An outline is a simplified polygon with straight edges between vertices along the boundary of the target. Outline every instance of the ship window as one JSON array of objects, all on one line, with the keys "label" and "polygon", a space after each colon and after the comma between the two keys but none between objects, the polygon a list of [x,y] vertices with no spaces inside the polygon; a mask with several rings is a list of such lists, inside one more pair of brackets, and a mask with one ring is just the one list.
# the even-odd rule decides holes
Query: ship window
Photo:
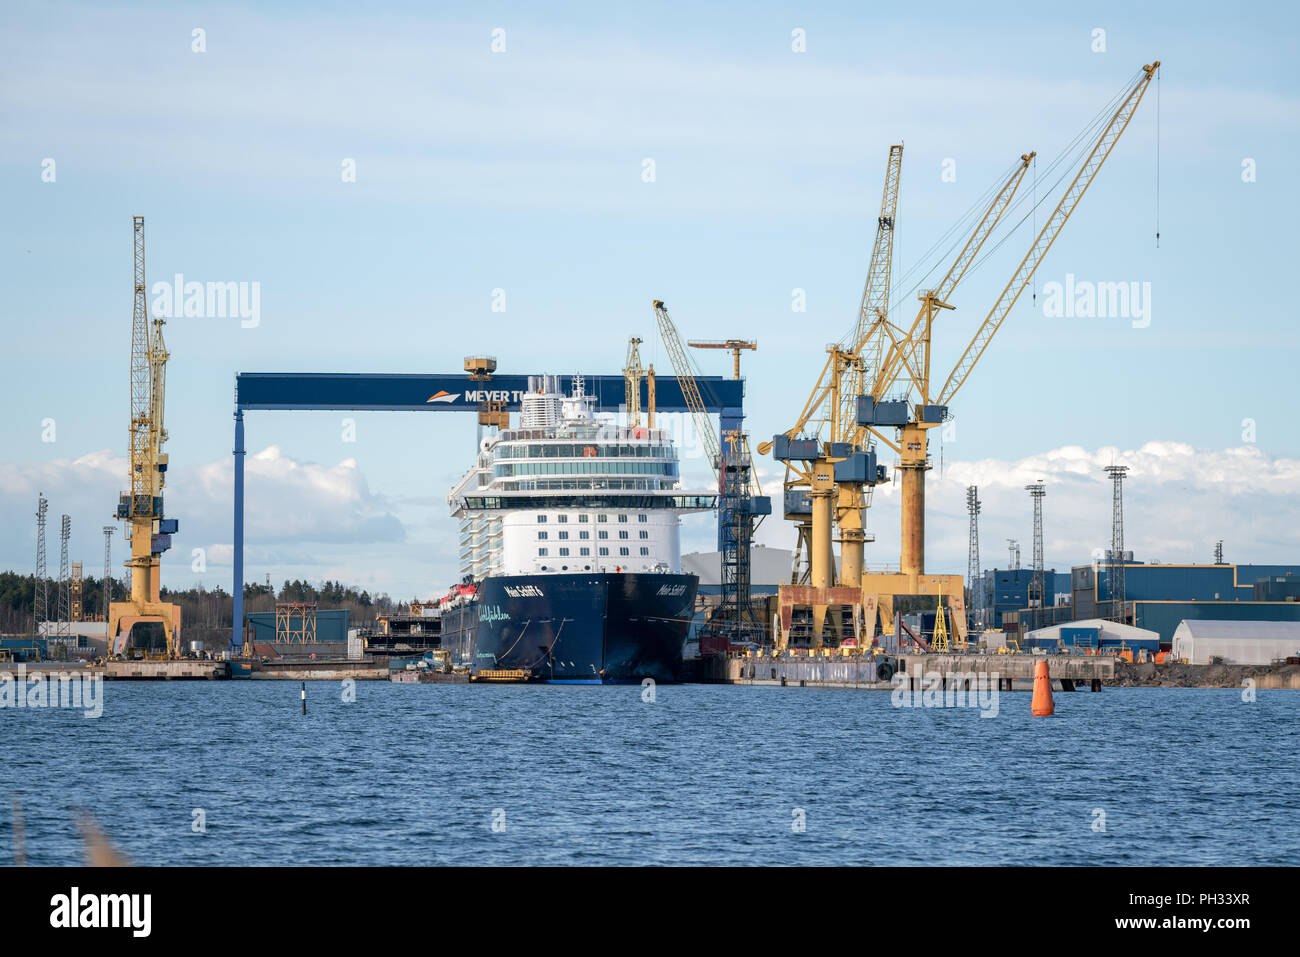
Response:
[{"label": "ship window", "polygon": [[597,517],[597,521],[600,523],[606,523],[609,517],[605,514],[599,514]]},{"label": "ship window", "polygon": [[608,531],[602,530],[598,532],[598,539],[604,540],[608,538]]},{"label": "ship window", "polygon": [[590,553],[590,549],[586,547],[582,547],[584,548],[580,548],[580,556],[588,556]]},{"label": "ship window", "polygon": [[579,514],[578,519],[579,523],[588,523],[589,516],[585,514]]},{"label": "ship window", "polygon": [[537,522],[540,524],[546,523],[548,517],[544,514],[538,514],[537,517]]},{"label": "ship window", "polygon": [[642,529],[639,533],[639,537],[642,539],[648,539],[649,535],[648,531]]},{"label": "ship window", "polygon": [[559,514],[557,517],[557,521],[560,523],[568,523],[568,514]]},{"label": "ship window", "polygon": [[579,532],[579,538],[584,540],[589,539],[590,535],[588,531],[584,530]]},{"label": "ship window", "polygon": [[598,550],[600,556],[608,556],[610,550],[606,547],[602,547]]},{"label": "ship window", "polygon": [[561,530],[558,534],[559,539],[563,540],[567,540],[569,536],[567,531]]},{"label": "ship window", "polygon": [[638,521],[641,523],[646,523],[648,520],[648,516],[645,514],[638,514]]},{"label": "ship window", "polygon": [[627,539],[629,536],[627,530],[620,530],[617,536],[621,539]]},{"label": "ship window", "polygon": [[566,547],[561,547],[559,550],[559,555],[562,557],[567,557],[569,554],[569,549]]},{"label": "ship window", "polygon": [[621,556],[625,556],[629,555],[629,549],[625,547],[619,548],[619,553]]},{"label": "ship window", "polygon": [[640,547],[640,556],[648,556],[650,552],[647,547]]},{"label": "ship window", "polygon": [[548,549],[544,547],[538,548],[538,555],[541,557],[546,557],[548,554]]},{"label": "ship window", "polygon": [[620,523],[626,523],[628,520],[628,516],[625,514],[621,514],[617,516]]}]

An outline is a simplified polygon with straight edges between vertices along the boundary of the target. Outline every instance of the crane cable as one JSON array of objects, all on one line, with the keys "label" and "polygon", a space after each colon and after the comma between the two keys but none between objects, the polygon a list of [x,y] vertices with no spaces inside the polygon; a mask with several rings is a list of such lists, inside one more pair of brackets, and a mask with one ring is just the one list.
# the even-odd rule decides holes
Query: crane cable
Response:
[{"label": "crane cable", "polygon": [[1159,248],[1160,234],[1160,74],[1157,70],[1156,81],[1157,90],[1156,101],[1156,136],[1155,159],[1155,216],[1156,230],[1155,237],[1157,250]]},{"label": "crane cable", "polygon": [[[1127,82],[1061,150],[1045,170],[1043,176],[1049,177],[1064,164],[1064,168],[1049,188],[1039,195],[1037,188],[1037,161],[1035,157],[1035,187],[1030,209],[1012,226],[1004,230],[1002,236],[972,264],[972,270],[977,269],[1005,243],[1031,215],[1036,226],[1036,209],[1051,197],[1067,176],[1081,163],[1096,137],[1095,132],[1111,119],[1121,103],[1125,101],[1142,71],[1135,71]],[[897,301],[897,291],[924,262],[925,258],[952,232],[971,216],[971,211],[967,211],[944,235],[900,280],[898,285],[891,293],[891,301]],[[946,259],[941,257],[909,291],[909,297]],[[1026,202],[1027,197],[1023,195],[1012,203],[1007,212],[1014,212]],[[976,212],[982,211],[981,202],[988,205],[982,196],[971,209]],[[996,183],[983,195],[987,197],[1000,186]],[[955,242],[949,252],[957,246]]]}]

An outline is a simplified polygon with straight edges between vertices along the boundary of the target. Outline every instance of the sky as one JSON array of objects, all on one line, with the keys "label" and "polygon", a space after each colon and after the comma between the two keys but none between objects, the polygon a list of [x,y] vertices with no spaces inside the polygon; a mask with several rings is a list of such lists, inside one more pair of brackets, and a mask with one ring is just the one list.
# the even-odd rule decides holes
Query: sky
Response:
[{"label": "sky", "polygon": [[[598,4],[385,4],[6,4],[0,12],[0,260],[5,264],[0,349],[0,568],[33,569],[37,492],[72,519],[72,558],[100,574],[103,534],[126,476],[132,215],[146,216],[148,282],[233,282],[258,291],[256,319],[174,316],[168,323],[168,514],[181,522],[163,584],[230,588],[233,380],[238,372],[459,372],[463,356],[487,352],[509,373],[617,374],[633,334],[662,376],[669,367],[650,304],[663,298],[685,337],[757,339],[744,361],[747,425],[756,442],[792,426],[833,343],[856,323],[890,144],[905,145],[895,240],[893,314],[911,316],[937,240],[1028,150],[1039,154],[1018,195],[1052,196],[1051,162],[1153,58],[1163,65],[1128,128],[957,398],[948,427],[932,437],[927,550],[930,571],[966,570],[965,485],[981,487],[983,564],[1004,564],[1010,537],[1028,561],[1032,511],[1025,483],[1043,479],[1045,564],[1065,570],[1110,543],[1109,463],[1128,464],[1126,544],[1143,560],[1208,561],[1219,538],[1230,561],[1300,562],[1300,430],[1290,424],[1299,341],[1291,300],[1300,116],[1295,58],[1300,18],[1290,4],[1072,4],[1060,11],[1019,4],[656,4],[615,11]],[[248,415],[248,579],[337,579],[400,598],[440,594],[457,574],[455,527],[444,499],[476,447],[472,417],[415,413],[257,413]],[[935,326],[934,370],[945,375],[1004,287],[1054,203],[1050,198],[1031,216],[1026,203]],[[1132,283],[1139,294],[1121,316],[1053,309],[1053,291],[1099,283]],[[881,486],[868,516],[871,567],[897,563],[897,495]],[[760,528],[759,542],[788,549],[794,533],[778,514]],[[686,519],[685,549],[711,548],[710,516]],[[700,455],[685,459],[686,485],[710,484]],[[698,353],[704,373],[729,374],[729,355]],[[761,460],[765,489],[779,488],[782,470]]]}]

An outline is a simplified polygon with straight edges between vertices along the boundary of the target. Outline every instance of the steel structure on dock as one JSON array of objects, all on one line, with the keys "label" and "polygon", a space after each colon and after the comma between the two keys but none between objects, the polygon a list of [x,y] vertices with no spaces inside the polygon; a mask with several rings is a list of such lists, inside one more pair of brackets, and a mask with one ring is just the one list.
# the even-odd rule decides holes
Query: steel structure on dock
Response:
[{"label": "steel structure on dock", "polygon": [[[497,412],[519,411],[529,375],[437,374],[250,373],[236,375],[233,534],[233,617],[231,647],[234,653],[242,652],[243,597],[245,412],[257,410],[286,411],[405,411],[478,413],[489,405]],[[694,379],[705,411],[719,416],[720,434],[742,430],[744,381],[711,376]],[[584,375],[586,394],[596,396],[595,411],[618,412],[627,407],[626,375]],[[693,410],[675,378],[661,378],[654,387],[657,411],[686,413]],[[648,407],[647,383],[642,381],[641,407]]]}]

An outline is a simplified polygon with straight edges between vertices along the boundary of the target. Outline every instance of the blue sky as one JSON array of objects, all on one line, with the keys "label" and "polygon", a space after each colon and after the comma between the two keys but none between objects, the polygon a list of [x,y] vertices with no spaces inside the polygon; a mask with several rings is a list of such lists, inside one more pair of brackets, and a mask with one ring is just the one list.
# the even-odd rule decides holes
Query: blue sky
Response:
[{"label": "blue sky", "polygon": [[[985,553],[1001,557],[1004,537],[1030,538],[1024,475],[1048,478],[1047,562],[1064,568],[1109,539],[1108,491],[1100,464],[1133,461],[1130,541],[1141,556],[1204,561],[1218,536],[1237,560],[1291,561],[1300,554],[1285,520],[1295,496],[1300,433],[1290,421],[1298,340],[1289,293],[1297,202],[1297,15],[1290,5],[1078,4],[1057,12],[1016,4],[935,4],[879,10],[857,5],[655,5],[614,13],[599,5],[386,5],[261,5],[7,3],[0,15],[0,255],[5,268],[0,567],[30,568],[37,487],[74,518],[74,554],[96,570],[125,455],[132,214],[147,217],[149,278],[260,283],[260,325],[219,318],[171,320],[168,413],[173,480],[168,510],[183,526],[163,580],[228,585],[232,378],[237,371],[455,371],[466,354],[488,351],[510,372],[616,372],[633,333],[664,371],[649,302],[663,297],[688,337],[751,336],[760,349],[744,358],[750,428],[758,438],[789,427],[833,342],[854,323],[889,144],[905,143],[894,271],[900,276],[1022,151],[1037,150],[1044,166],[1147,61],[1159,57],[1160,249],[1156,248],[1156,91],[1154,87],[1035,279],[1151,283],[1151,325],[1138,329],[1126,318],[1050,318],[1024,296],[954,405],[955,431],[937,448],[930,528],[931,568],[964,569],[963,480],[986,486]],[[454,574],[452,529],[443,499],[474,446],[473,423],[450,415],[362,414],[354,443],[342,443],[338,414],[254,415],[249,418],[249,451],[266,453],[250,474],[249,577],[341,577],[404,596],[437,590]],[[936,335],[936,369],[947,371],[1033,238],[1023,227],[966,282]],[[867,522],[878,531],[874,563],[896,561],[896,509],[885,491]],[[687,546],[708,547],[707,519],[691,523]],[[761,531],[770,545],[790,546],[778,517]],[[185,556],[204,547],[208,570],[193,573]],[[701,354],[705,371],[725,373],[727,358]],[[806,290],[807,312],[791,312],[793,289]],[[495,288],[506,290],[507,312],[490,311]],[[792,30],[806,31],[806,53],[791,50]],[[205,30],[206,52],[192,52],[193,29]],[[1094,29],[1105,29],[1106,52],[1092,52]],[[346,159],[356,160],[356,182],[341,181]],[[642,181],[643,159],[655,160],[655,182]],[[42,182],[44,159],[55,160],[55,182]],[[490,50],[499,27],[507,50]]]}]

